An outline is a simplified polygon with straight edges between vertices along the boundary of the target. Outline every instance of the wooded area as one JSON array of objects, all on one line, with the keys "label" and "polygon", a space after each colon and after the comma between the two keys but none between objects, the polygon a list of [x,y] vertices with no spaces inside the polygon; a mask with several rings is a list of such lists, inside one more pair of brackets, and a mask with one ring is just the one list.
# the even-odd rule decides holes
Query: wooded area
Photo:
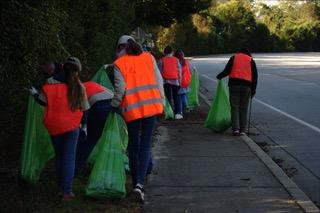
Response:
[{"label": "wooded area", "polygon": [[[80,58],[85,68],[83,75],[88,76],[98,69],[102,64],[111,63],[113,58],[116,42],[119,36],[125,33],[129,34],[138,26],[153,34],[158,54],[168,44],[184,50],[188,56],[203,54],[230,53],[241,47],[247,47],[253,52],[296,51],[320,51],[320,1],[281,1],[279,5],[267,6],[260,1],[242,0],[147,0],[97,0],[79,1],[69,0],[65,1],[11,0],[4,0],[0,2],[1,10],[1,26],[0,37],[1,47],[0,68],[1,102],[0,106],[1,112],[1,150],[7,150],[6,154],[19,152],[24,123],[27,93],[23,88],[32,84],[40,85],[43,80],[38,70],[39,64],[47,59],[59,62],[63,62],[67,56],[72,55]],[[19,157],[14,153],[15,158]]]}]

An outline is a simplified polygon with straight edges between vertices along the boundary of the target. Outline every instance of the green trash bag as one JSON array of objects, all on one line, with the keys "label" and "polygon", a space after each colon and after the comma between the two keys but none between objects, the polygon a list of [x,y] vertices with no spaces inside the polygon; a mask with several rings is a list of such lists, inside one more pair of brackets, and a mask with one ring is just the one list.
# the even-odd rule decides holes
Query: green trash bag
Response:
[{"label": "green trash bag", "polygon": [[[118,132],[119,130],[119,135],[121,138],[120,142],[121,144],[122,151],[125,156],[125,158],[127,158],[126,154],[128,142],[128,135],[127,128],[126,124],[124,120],[121,116],[117,114],[118,115],[114,117],[117,121],[119,127]],[[99,154],[99,150],[103,149],[104,143],[103,145],[104,140],[101,139],[103,135],[107,134],[106,131],[110,131],[108,130],[110,129],[105,127],[103,131],[102,135],[97,143],[95,147],[92,151],[88,159],[88,162],[92,164],[95,162]],[[107,119],[106,124],[107,126],[107,122],[109,118],[113,112],[110,112]],[[126,162],[124,159],[124,163],[126,164]]]},{"label": "green trash bag", "polygon": [[91,80],[111,90],[112,91],[114,90],[113,86],[107,74],[107,70],[106,70],[103,65],[96,73],[92,78]]},{"label": "green trash bag", "polygon": [[188,99],[188,109],[193,109],[199,106],[199,100],[198,96],[199,88],[199,76],[198,72],[195,67],[192,70],[192,79],[189,87],[189,91],[187,95]]},{"label": "green trash bag", "polygon": [[43,115],[44,111],[43,107],[36,103],[33,97],[29,96],[27,112],[25,127],[23,144],[21,156],[21,169],[20,174],[23,180],[30,184],[35,184],[39,179],[40,174],[45,165],[46,165],[47,161],[54,157],[54,151],[51,143],[51,139],[46,129],[43,124]]},{"label": "green trash bag", "polygon": [[123,128],[123,123],[118,119],[122,117],[114,112],[111,112],[108,117],[104,129],[103,133],[99,141],[99,145],[94,149],[98,149],[97,154],[92,171],[90,175],[86,189],[86,195],[91,197],[98,198],[121,198],[125,197],[126,193],[125,182],[126,184],[126,177],[124,163],[124,153],[123,134],[122,136]]},{"label": "green trash bag", "polygon": [[171,106],[167,98],[166,97],[164,109],[165,119],[172,119],[174,118],[174,114]]},{"label": "green trash bag", "polygon": [[229,94],[223,81],[219,80],[215,96],[213,100],[212,104],[206,119],[205,126],[206,127],[216,132],[222,132],[228,129],[231,125],[231,109],[229,99]]}]

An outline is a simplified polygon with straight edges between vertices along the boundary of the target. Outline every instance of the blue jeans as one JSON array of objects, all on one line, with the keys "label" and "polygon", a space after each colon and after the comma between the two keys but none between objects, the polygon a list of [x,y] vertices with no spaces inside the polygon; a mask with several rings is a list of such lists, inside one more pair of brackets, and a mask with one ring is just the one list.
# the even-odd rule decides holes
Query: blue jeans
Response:
[{"label": "blue jeans", "polygon": [[182,110],[180,97],[178,93],[180,89],[180,87],[175,85],[170,85],[172,84],[165,83],[164,85],[164,89],[165,95],[169,102],[172,108],[172,100],[173,98],[174,106],[174,113],[177,114],[182,114]]},{"label": "blue jeans", "polygon": [[152,136],[156,121],[156,115],[151,117],[145,118],[140,119],[127,123],[129,139],[128,148],[129,159],[129,163],[132,179],[133,187],[138,183],[144,185],[145,179],[147,172],[151,156],[151,146]]},{"label": "blue jeans", "polygon": [[184,93],[179,95],[181,100],[181,105],[182,111],[185,111],[187,109],[188,101],[187,95],[188,94]]},{"label": "blue jeans", "polygon": [[72,192],[72,184],[74,176],[75,162],[75,156],[78,137],[79,133],[79,128],[75,129],[75,130],[51,137],[55,153],[55,162],[56,172],[57,184],[61,191],[65,194]]},{"label": "blue jeans", "polygon": [[87,119],[87,138],[84,140],[79,139],[77,147],[76,158],[76,167],[75,172],[77,176],[80,170],[85,164],[88,158],[101,136],[107,119],[108,115],[112,108],[109,100],[106,101],[100,101],[96,103],[92,106],[88,112]]}]

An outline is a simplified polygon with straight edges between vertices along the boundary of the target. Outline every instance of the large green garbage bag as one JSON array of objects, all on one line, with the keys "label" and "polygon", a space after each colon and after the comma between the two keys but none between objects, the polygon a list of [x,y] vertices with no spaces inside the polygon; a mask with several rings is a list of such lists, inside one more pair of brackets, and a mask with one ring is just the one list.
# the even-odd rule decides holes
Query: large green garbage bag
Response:
[{"label": "large green garbage bag", "polygon": [[193,109],[199,106],[199,100],[198,96],[199,88],[199,76],[198,72],[195,67],[192,70],[192,79],[189,87],[189,91],[187,97],[188,95],[188,107],[189,109]]},{"label": "large green garbage bag", "polygon": [[[120,140],[122,151],[125,156],[124,157],[124,163],[126,166],[127,162],[126,163],[127,156],[126,156],[128,141],[128,135],[127,128],[126,124],[124,120],[121,116],[117,114],[117,116],[115,116],[116,121],[117,120],[119,135],[121,140]],[[109,131],[111,127],[109,128],[106,127],[108,126],[105,126],[103,130],[102,136],[100,138],[95,147],[91,153],[88,159],[88,162],[92,164],[94,164],[97,158],[100,153],[100,150],[103,149],[104,145],[104,141],[108,138],[104,137],[104,138],[102,137],[108,133],[105,131]],[[108,125],[108,123],[109,117],[114,113],[112,112],[111,112],[108,117],[105,125]]]},{"label": "large green garbage bag", "polygon": [[227,89],[223,81],[221,79],[218,84],[215,96],[205,122],[205,127],[209,128],[216,132],[222,132],[229,128],[231,125],[231,112],[229,98],[229,94]]},{"label": "large green garbage bag", "polygon": [[113,86],[108,76],[106,71],[107,71],[104,67],[103,65],[96,73],[92,78],[91,80],[111,90],[112,91],[114,90]]},{"label": "large green garbage bag", "polygon": [[124,157],[123,153],[124,149],[123,138],[122,131],[123,133],[123,123],[118,119],[122,117],[114,112],[111,112],[108,117],[103,133],[98,143],[100,143],[99,146],[98,151],[91,174],[90,175],[86,189],[86,195],[91,197],[98,198],[121,198],[125,197],[126,193],[125,185],[126,181],[126,177],[124,163]]},{"label": "large green garbage bag", "polygon": [[47,131],[42,122],[43,118],[43,114],[44,110],[42,106],[35,102],[34,98],[30,95],[28,102],[27,114],[26,119],[23,144],[21,156],[21,169],[20,174],[23,180],[30,184],[35,184],[39,179],[40,174],[45,165],[47,161],[54,157],[54,151],[52,146],[50,137]]},{"label": "large green garbage bag", "polygon": [[165,119],[172,119],[174,118],[174,114],[171,106],[167,98],[166,97],[164,109]]}]

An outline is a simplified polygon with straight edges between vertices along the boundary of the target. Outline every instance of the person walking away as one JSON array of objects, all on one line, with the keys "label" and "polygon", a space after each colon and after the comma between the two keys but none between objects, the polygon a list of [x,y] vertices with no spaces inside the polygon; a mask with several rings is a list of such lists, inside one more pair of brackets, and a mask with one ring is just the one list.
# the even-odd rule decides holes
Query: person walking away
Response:
[{"label": "person walking away", "polygon": [[47,129],[51,137],[55,153],[55,161],[57,184],[62,194],[62,200],[66,201],[74,198],[75,196],[72,190],[72,185],[74,174],[76,148],[79,132],[79,128],[83,113],[89,107],[86,96],[85,89],[79,78],[79,73],[81,70],[81,65],[80,60],[74,57],[70,57],[64,65],[65,83],[58,82],[49,84],[47,82],[42,88],[42,92],[39,94],[33,87],[29,90],[31,94],[39,100],[41,104],[45,106],[44,125]]},{"label": "person walking away", "polygon": [[181,67],[181,66],[178,59],[177,58],[173,56],[173,50],[171,46],[166,46],[164,50],[165,57],[162,57],[160,66],[161,68],[161,73],[164,81],[164,85],[165,95],[169,102],[172,107],[172,98],[174,103],[174,107],[175,119],[179,119],[178,120],[183,118],[180,97],[178,93],[180,89],[181,79],[182,74]]},{"label": "person walking away", "polygon": [[120,107],[123,116],[127,124],[128,130],[129,141],[128,145],[129,163],[133,186],[133,194],[139,201],[144,202],[144,185],[148,166],[150,158],[152,136],[156,120],[156,116],[163,113],[163,106],[165,102],[162,77],[157,67],[155,60],[151,54],[143,51],[140,45],[136,43],[133,37],[125,35],[120,37],[118,42],[123,48],[121,51],[126,53],[114,60],[115,87],[114,94],[111,104],[115,108]]},{"label": "person walking away", "polygon": [[248,109],[250,98],[253,98],[256,92],[257,80],[258,77],[256,65],[250,53],[247,49],[240,49],[235,55],[230,58],[228,62],[223,71],[216,76],[217,79],[221,79],[229,75],[229,82],[228,82],[230,97],[231,112],[232,128],[233,135],[237,136],[240,135],[244,135],[247,128],[247,119]]},{"label": "person walking away", "polygon": [[187,94],[189,91],[189,86],[191,82],[192,78],[192,75],[189,62],[184,58],[184,54],[182,50],[177,50],[175,53],[175,57],[178,58],[182,68],[181,85],[180,89],[178,93],[180,97],[181,103],[182,112],[185,112],[188,104]]},{"label": "person walking away", "polygon": [[92,81],[82,83],[86,89],[86,93],[90,107],[89,111],[86,111],[87,121],[87,128],[83,127],[87,133],[87,137],[83,140],[78,140],[76,155],[75,172],[76,176],[80,170],[85,164],[90,154],[99,140],[101,136],[109,113],[112,109],[111,105],[111,101],[113,97],[113,92],[97,83]]}]

